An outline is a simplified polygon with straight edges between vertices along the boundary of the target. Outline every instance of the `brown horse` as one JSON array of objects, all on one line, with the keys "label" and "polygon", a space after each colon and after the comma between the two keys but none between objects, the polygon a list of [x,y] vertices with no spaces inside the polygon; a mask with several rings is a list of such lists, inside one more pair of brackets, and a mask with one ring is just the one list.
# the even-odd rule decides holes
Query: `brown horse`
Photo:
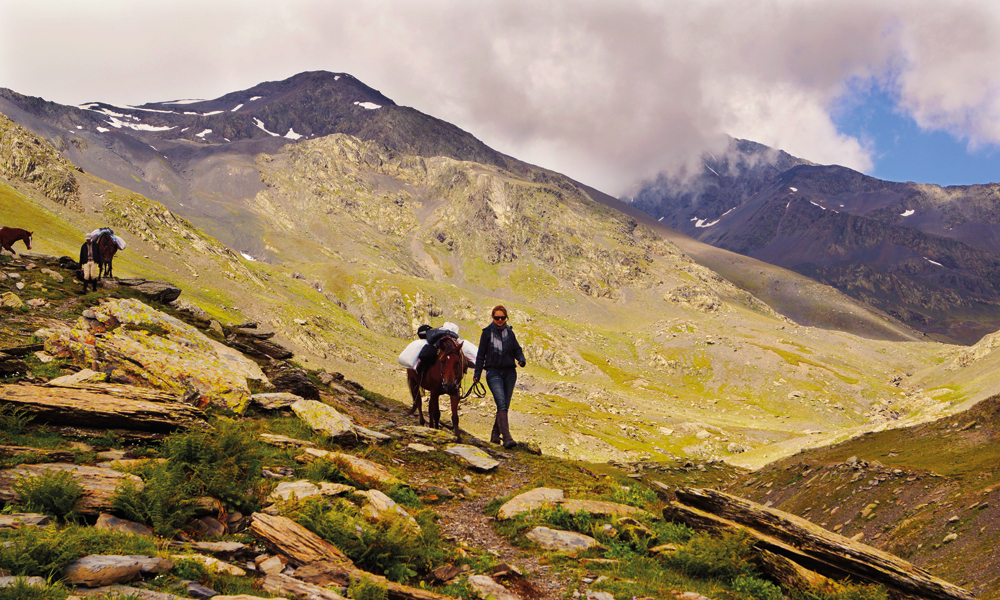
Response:
[{"label": "brown horse", "polygon": [[462,379],[466,368],[466,360],[461,349],[464,342],[460,343],[449,337],[444,337],[439,344],[437,361],[425,373],[421,382],[416,371],[412,369],[407,369],[407,378],[413,401],[413,405],[408,414],[418,413],[420,425],[426,425],[423,413],[421,388],[429,391],[428,410],[429,426],[436,429],[440,427],[440,417],[439,396],[443,394],[449,395],[451,400],[452,422],[456,442],[461,442],[461,435],[459,427],[459,398]]},{"label": "brown horse", "polygon": [[10,252],[16,256],[17,254],[12,247],[13,243],[19,240],[23,241],[27,249],[31,251],[31,240],[33,233],[22,229],[6,227],[0,227],[0,248]]},{"label": "brown horse", "polygon": [[116,253],[119,248],[111,234],[107,232],[103,232],[98,237],[96,241],[99,248],[100,265],[99,277],[112,277],[112,262]]}]

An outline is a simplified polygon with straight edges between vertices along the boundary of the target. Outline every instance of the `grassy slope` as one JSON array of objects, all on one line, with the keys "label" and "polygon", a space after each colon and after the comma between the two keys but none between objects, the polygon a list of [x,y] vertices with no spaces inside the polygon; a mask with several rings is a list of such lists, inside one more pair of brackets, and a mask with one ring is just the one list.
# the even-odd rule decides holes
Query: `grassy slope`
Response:
[{"label": "grassy slope", "polygon": [[[986,600],[1000,597],[1000,457],[1000,429],[997,425],[1000,414],[1000,396],[994,396],[968,411],[910,428],[871,433],[837,445],[810,450],[773,464],[729,487],[736,494],[800,515],[847,536],[863,536],[863,540],[928,568],[932,573],[966,587]],[[869,464],[859,465],[854,457]]]},{"label": "grassy slope", "polygon": [[[185,290],[183,297],[224,321],[256,320],[279,333],[276,340],[293,348],[300,363],[342,372],[389,396],[407,396],[395,357],[417,323],[452,320],[474,341],[484,315],[497,300],[508,304],[531,365],[521,376],[513,424],[548,451],[593,460],[635,460],[642,456],[731,456],[733,446],[760,448],[741,457],[744,464],[756,465],[788,452],[807,439],[806,430],[836,431],[864,424],[872,403],[898,404],[891,378],[932,365],[943,346],[874,341],[830,331],[796,326],[756,309],[731,286],[666,246],[642,259],[635,245],[664,243],[622,235],[623,217],[594,203],[574,186],[528,183],[493,168],[442,159],[427,160],[424,174],[406,156],[376,172],[330,150],[331,140],[318,140],[274,159],[270,203],[259,197],[250,208],[276,225],[265,241],[284,266],[243,260],[155,203],[92,178],[82,177],[82,214],[8,191],[0,219],[35,226],[38,251],[74,255],[83,232],[106,222],[127,238],[130,247],[116,258],[116,275],[170,280]],[[514,262],[492,265],[478,258],[496,236],[480,235],[468,219],[477,214],[505,214],[520,221],[510,242],[520,255]],[[683,283],[716,290],[723,302],[721,311],[707,314],[663,301],[663,294]],[[581,294],[573,278],[581,276],[598,289],[631,263],[610,266],[607,258],[630,261],[636,255],[645,272],[636,282],[621,279],[612,298]],[[490,424],[490,401],[467,403],[462,426],[481,432]],[[554,254],[532,237],[542,231],[560,231]],[[329,165],[323,173],[300,168],[318,158]],[[437,241],[439,231],[455,240],[455,247]],[[438,275],[424,266],[434,261]]]}]

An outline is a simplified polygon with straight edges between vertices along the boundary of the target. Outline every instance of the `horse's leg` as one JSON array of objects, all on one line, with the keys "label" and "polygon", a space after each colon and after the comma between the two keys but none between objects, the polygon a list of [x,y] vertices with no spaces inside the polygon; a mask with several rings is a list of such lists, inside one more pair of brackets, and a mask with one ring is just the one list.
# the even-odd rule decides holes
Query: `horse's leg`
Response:
[{"label": "horse's leg", "polygon": [[416,373],[412,369],[408,369],[407,375],[408,383],[411,392],[412,402],[411,410],[406,414],[412,415],[416,412],[419,416],[419,423],[422,427],[426,424],[422,407],[422,395],[419,382]]},{"label": "horse's leg", "polygon": [[428,405],[428,410],[429,426],[435,429],[440,429],[439,391],[435,390],[430,393]]},{"label": "horse's leg", "polygon": [[455,439],[458,444],[462,442],[459,426],[459,402],[460,398],[458,393],[455,393],[450,396],[453,428],[455,435]]}]

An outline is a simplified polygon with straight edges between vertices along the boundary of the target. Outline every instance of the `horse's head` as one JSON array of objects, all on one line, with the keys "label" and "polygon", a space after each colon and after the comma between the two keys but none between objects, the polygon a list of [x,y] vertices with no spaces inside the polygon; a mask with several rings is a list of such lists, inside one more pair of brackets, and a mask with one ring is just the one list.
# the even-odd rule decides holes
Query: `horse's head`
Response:
[{"label": "horse's head", "polygon": [[440,344],[438,361],[441,371],[441,386],[444,393],[451,395],[459,393],[461,381],[465,370],[465,358],[461,348],[464,342],[460,343],[449,337],[445,337]]},{"label": "horse's head", "polygon": [[28,250],[31,250],[31,238],[32,240],[33,232],[28,231],[30,232],[26,232],[26,236],[23,240]]}]

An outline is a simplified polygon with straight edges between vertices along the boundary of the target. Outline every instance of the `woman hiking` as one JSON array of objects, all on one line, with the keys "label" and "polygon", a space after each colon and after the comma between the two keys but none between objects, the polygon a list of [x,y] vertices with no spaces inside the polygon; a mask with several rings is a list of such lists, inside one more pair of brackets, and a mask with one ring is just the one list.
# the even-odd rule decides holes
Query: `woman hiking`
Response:
[{"label": "woman hiking", "polygon": [[507,322],[508,314],[504,306],[498,305],[491,310],[492,323],[482,330],[474,371],[474,383],[479,381],[482,371],[486,370],[486,382],[493,395],[497,410],[490,441],[496,444],[502,443],[504,448],[509,449],[518,445],[511,436],[509,429],[508,412],[517,377],[515,365],[524,367],[526,363],[524,355],[511,327]]}]

